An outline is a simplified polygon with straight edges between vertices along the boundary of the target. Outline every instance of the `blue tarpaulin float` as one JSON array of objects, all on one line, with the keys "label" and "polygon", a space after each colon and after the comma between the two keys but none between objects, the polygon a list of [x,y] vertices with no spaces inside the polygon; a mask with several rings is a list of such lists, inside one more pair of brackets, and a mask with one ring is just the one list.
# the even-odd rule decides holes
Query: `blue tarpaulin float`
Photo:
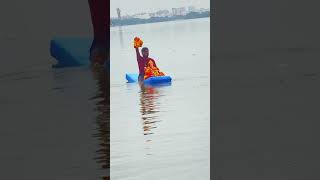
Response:
[{"label": "blue tarpaulin float", "polygon": [[53,38],[50,43],[50,52],[51,56],[55,58],[58,63],[53,67],[62,67],[77,66],[86,65],[90,63],[89,58],[90,53],[89,52],[90,47],[92,43],[92,38]]},{"label": "blue tarpaulin float", "polygon": [[57,60],[57,64],[52,67],[56,67],[54,68],[63,67],[71,67],[76,66],[89,65],[90,63],[89,56],[90,58],[90,49],[93,39],[94,38],[80,37],[73,37],[75,38],[67,37],[61,37],[59,38],[53,38],[50,43],[50,52],[51,56],[55,58]]},{"label": "blue tarpaulin float", "polygon": [[[170,84],[171,82],[171,77],[169,76],[157,76],[155,77],[151,77],[145,80],[143,80],[143,83],[146,84],[151,84],[149,85],[158,84]],[[133,83],[138,82],[138,76],[140,75],[133,73],[128,73],[127,75],[126,73],[126,78],[128,82],[129,83]]]}]

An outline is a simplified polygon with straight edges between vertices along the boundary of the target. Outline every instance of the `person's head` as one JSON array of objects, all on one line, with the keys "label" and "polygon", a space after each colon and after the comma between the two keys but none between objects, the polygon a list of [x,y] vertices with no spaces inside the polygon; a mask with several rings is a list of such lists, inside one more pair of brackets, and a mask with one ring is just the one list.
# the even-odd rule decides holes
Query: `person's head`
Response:
[{"label": "person's head", "polygon": [[147,47],[143,47],[141,51],[142,52],[142,56],[145,58],[147,58],[149,55],[149,49]]}]

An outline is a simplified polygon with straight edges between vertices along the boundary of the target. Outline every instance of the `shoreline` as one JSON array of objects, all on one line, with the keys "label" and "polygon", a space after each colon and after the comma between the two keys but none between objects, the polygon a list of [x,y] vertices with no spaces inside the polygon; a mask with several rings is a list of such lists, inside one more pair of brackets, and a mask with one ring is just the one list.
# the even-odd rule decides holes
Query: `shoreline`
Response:
[{"label": "shoreline", "polygon": [[188,21],[193,20],[209,18],[210,20],[210,17],[204,17],[202,18],[187,19],[183,19],[168,21],[154,22],[139,24],[126,25],[118,26],[110,26],[110,30],[114,29],[115,28],[124,27],[131,26],[129,27],[133,26],[146,25],[150,24],[165,23],[176,22],[174,21],[179,22]]},{"label": "shoreline", "polygon": [[210,18],[210,12],[205,12],[207,13],[200,14],[197,16],[191,16],[193,17],[188,16],[184,16],[168,17],[157,18],[147,19],[141,19],[135,18],[137,19],[124,20],[111,20],[111,22],[113,21],[114,23],[115,24],[111,24],[110,27],[117,27],[126,26],[143,24],[147,24],[163,22],[178,21],[194,19],[209,18]]}]

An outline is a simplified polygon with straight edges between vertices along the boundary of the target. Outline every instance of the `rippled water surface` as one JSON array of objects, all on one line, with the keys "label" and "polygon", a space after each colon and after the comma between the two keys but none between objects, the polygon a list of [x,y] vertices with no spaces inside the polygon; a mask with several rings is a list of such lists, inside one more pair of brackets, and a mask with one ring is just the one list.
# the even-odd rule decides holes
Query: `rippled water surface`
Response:
[{"label": "rippled water surface", "polygon": [[[1,177],[10,177],[13,179],[20,179],[26,177],[33,179],[100,179],[108,175],[109,159],[109,115],[107,82],[105,72],[98,70],[93,70],[87,67],[63,69],[53,69],[46,67],[39,67],[36,69],[32,69],[21,72],[1,75],[0,80],[1,95],[0,97],[1,119],[0,134],[1,147],[0,160],[1,158],[0,168],[9,170],[1,172]],[[13,173],[16,171],[20,173]]]},{"label": "rippled water surface", "polygon": [[[138,180],[151,179],[156,180],[160,179],[185,180],[205,180],[209,179],[210,137],[210,114],[209,110],[210,102],[209,98],[210,76],[210,58],[209,43],[210,35],[209,18],[130,26],[111,28],[111,120],[110,125],[111,137],[111,180],[123,180],[127,179]],[[142,85],[126,83],[125,74],[129,72],[133,73],[138,72],[132,41],[135,36],[141,37],[150,52],[150,57],[154,58],[162,71],[171,76],[173,80],[171,86],[151,87],[146,87]]]}]

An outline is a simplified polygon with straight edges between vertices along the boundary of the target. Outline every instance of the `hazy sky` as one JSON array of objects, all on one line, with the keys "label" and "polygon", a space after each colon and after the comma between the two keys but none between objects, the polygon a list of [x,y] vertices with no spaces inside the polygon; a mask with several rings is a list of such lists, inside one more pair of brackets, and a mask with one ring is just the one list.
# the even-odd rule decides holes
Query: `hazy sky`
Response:
[{"label": "hazy sky", "polygon": [[120,8],[121,9],[121,13],[122,15],[129,14],[133,14],[141,12],[149,12],[154,11],[152,12],[162,9],[166,9],[171,10],[171,8],[176,7],[186,7],[192,5],[198,8],[200,7],[209,8],[210,6],[210,0],[111,0],[110,4],[111,6],[111,17],[117,17],[116,8]]}]

